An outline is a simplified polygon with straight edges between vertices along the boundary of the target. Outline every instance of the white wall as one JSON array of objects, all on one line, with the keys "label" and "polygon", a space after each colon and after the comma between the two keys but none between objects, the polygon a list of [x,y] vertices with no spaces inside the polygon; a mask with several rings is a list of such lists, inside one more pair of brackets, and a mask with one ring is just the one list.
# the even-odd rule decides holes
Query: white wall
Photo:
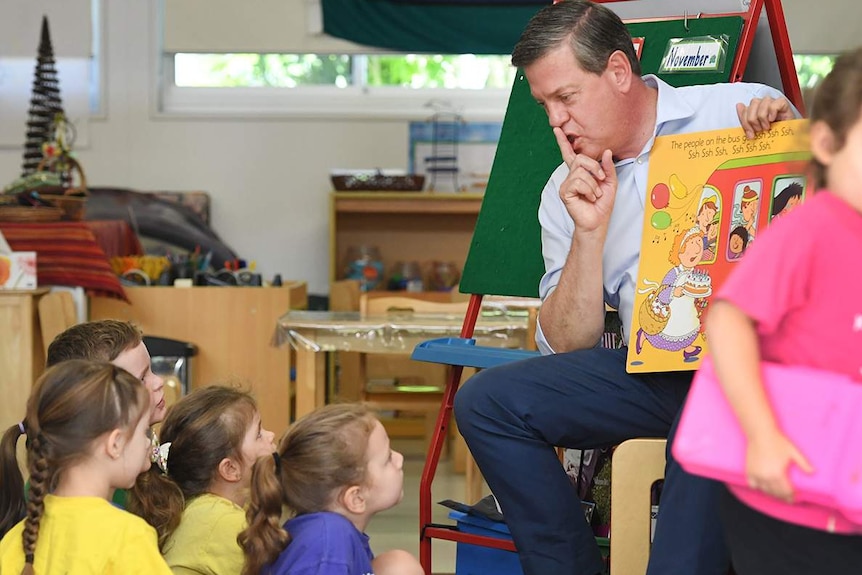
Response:
[{"label": "white wall", "polygon": [[[408,126],[406,121],[306,121],[293,119],[233,121],[152,118],[150,71],[156,51],[150,27],[150,3],[142,0],[105,1],[106,59],[106,119],[90,121],[87,148],[75,150],[93,186],[124,186],[144,190],[203,190],[211,193],[213,227],[243,258],[254,259],[266,279],[279,272],[283,278],[307,280],[310,293],[328,293],[328,201],[330,168],[407,167]],[[0,158],[0,188],[20,174],[22,150],[1,149]],[[62,24],[52,22],[52,35],[58,34]]]},{"label": "white wall", "polygon": [[[151,74],[157,52],[150,0],[104,0],[106,88],[106,118],[90,121],[86,148],[76,150],[92,185],[125,186],[138,189],[206,190],[212,197],[213,228],[245,259],[254,259],[266,279],[279,272],[286,279],[305,279],[312,293],[328,292],[328,173],[331,168],[407,167],[408,126],[406,121],[331,121],[284,119],[244,120],[202,120],[153,118]],[[22,149],[0,149],[0,187],[20,174]],[[785,0],[789,19],[805,4],[803,0]],[[859,0],[843,0],[836,4],[859,11]],[[58,35],[64,23],[51,21],[54,36]],[[841,12],[832,8],[827,12],[834,21]],[[645,8],[646,2],[636,2],[635,7]]]}]

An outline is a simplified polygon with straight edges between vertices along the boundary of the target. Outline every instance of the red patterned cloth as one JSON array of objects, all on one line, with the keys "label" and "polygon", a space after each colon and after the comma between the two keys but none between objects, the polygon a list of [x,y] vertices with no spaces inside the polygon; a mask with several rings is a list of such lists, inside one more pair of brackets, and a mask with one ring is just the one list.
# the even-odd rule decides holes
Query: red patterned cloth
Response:
[{"label": "red patterned cloth", "polygon": [[122,220],[87,220],[82,222],[89,227],[93,234],[97,243],[101,246],[107,258],[143,255],[144,251],[138,237],[126,221]]},{"label": "red patterned cloth", "polygon": [[37,251],[37,278],[39,286],[55,285],[80,286],[91,296],[112,297],[129,301],[119,280],[112,270],[107,257],[87,223],[80,222],[24,223],[0,222],[0,229],[13,251]]}]

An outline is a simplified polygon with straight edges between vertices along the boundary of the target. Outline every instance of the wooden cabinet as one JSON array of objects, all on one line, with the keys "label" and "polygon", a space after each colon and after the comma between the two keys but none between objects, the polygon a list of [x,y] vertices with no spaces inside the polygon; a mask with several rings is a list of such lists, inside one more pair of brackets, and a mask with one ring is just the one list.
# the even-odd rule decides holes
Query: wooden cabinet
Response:
[{"label": "wooden cabinet", "polygon": [[[350,247],[376,246],[384,265],[385,278],[396,262],[418,262],[426,275],[432,261],[453,262],[461,272],[464,265],[483,198],[482,194],[410,192],[333,192],[331,196],[330,227],[330,285],[344,277]],[[442,386],[445,382],[445,366],[412,362],[408,356],[374,354],[368,357],[365,374],[371,379],[387,380],[392,379],[417,381],[425,385]],[[358,354],[343,352],[338,354],[338,388],[341,399],[354,400],[360,398],[360,362]],[[390,435],[423,437],[426,431],[423,417],[402,417],[393,419],[383,418]],[[424,293],[421,298],[439,301],[452,301],[450,292]],[[338,290],[333,288],[330,295],[335,296]]]},{"label": "wooden cabinet", "polygon": [[95,298],[90,299],[90,319],[112,318],[135,321],[147,335],[160,336],[191,342],[197,346],[198,352],[192,363],[192,389],[215,383],[237,384],[252,391],[256,397],[264,424],[278,436],[290,424],[291,408],[290,373],[290,346],[273,347],[272,340],[279,317],[291,309],[304,309],[307,304],[306,284],[302,282],[289,282],[281,287],[125,287],[131,305],[115,299]]},{"label": "wooden cabinet", "polygon": [[483,196],[479,194],[454,193],[450,194],[421,192],[335,192],[331,194],[330,249],[330,282],[343,278],[349,248],[365,245],[378,247],[387,274],[396,262],[418,261],[422,265],[435,260],[455,263],[462,270],[469,248]]},{"label": "wooden cabinet", "polygon": [[0,392],[3,398],[0,404],[0,433],[24,417],[28,398],[34,381],[43,372],[45,360],[38,318],[38,301],[48,290],[43,288],[34,290],[0,290]]}]

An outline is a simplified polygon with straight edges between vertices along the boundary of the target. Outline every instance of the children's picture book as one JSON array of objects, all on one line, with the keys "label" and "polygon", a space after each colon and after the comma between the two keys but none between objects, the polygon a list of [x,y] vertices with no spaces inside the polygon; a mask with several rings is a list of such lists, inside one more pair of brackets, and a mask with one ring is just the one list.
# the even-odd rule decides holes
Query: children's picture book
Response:
[{"label": "children's picture book", "polygon": [[751,140],[746,139],[742,128],[657,137],[651,153],[642,243],[627,361],[628,372],[647,372],[696,370],[707,347],[704,323],[712,296],[768,225],[802,202],[808,190],[807,174],[809,161],[806,120],[793,120],[773,124],[772,128]]}]

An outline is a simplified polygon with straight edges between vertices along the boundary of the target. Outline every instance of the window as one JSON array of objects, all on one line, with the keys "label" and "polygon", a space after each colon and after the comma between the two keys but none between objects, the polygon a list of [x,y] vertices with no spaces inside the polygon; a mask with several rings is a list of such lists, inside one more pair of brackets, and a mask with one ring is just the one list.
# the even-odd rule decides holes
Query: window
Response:
[{"label": "window", "polygon": [[211,54],[179,53],[165,56],[163,78],[166,87],[164,112],[195,112],[265,114],[388,117],[419,119],[429,116],[429,102],[442,103],[472,118],[502,119],[515,72],[508,55],[481,56],[471,55],[383,54]]},{"label": "window", "polygon": [[825,77],[831,70],[834,64],[836,57],[835,55],[794,55],[794,60],[799,80],[800,88],[805,91],[814,89]]}]

